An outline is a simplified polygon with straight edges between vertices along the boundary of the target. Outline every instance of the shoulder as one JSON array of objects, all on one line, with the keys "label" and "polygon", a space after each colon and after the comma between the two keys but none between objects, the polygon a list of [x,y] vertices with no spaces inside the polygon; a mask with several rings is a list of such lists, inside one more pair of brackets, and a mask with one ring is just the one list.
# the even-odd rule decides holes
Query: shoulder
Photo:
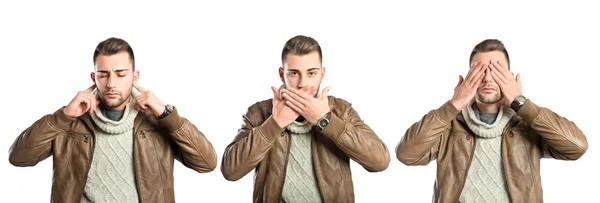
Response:
[{"label": "shoulder", "polygon": [[353,110],[352,105],[352,103],[345,99],[338,97],[329,95],[328,98],[329,101],[329,105],[333,113],[339,116],[344,116],[348,114]]},{"label": "shoulder", "polygon": [[247,121],[257,126],[263,123],[272,113],[273,99],[271,98],[272,99],[267,99],[255,102],[248,107],[244,115],[243,116]]}]

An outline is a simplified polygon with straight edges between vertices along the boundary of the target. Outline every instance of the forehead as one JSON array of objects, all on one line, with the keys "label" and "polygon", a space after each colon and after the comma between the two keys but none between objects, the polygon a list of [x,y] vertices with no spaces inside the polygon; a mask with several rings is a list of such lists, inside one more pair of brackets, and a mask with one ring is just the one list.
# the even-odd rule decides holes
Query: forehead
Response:
[{"label": "forehead", "polygon": [[499,60],[507,64],[507,60],[503,52],[499,51],[491,51],[487,52],[484,52],[478,53],[473,56],[472,62],[488,62],[492,60]]},{"label": "forehead", "polygon": [[300,55],[288,54],[286,58],[287,58],[285,65],[284,63],[284,68],[289,69],[294,69],[302,71],[314,68],[321,68],[321,64],[319,56],[317,52],[315,51],[314,51],[308,54],[302,55]]},{"label": "forehead", "polygon": [[131,61],[127,52],[121,52],[109,56],[105,55],[98,55],[97,58],[95,66],[96,71],[97,70],[114,70],[125,69],[132,70],[132,65]]}]

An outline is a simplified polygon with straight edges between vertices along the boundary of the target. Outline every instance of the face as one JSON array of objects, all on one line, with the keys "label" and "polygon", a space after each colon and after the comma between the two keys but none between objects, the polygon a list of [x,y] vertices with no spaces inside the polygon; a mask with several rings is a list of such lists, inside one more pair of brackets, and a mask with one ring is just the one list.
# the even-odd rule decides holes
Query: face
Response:
[{"label": "face", "polygon": [[[478,88],[477,93],[477,98],[476,96],[477,101],[486,104],[495,104],[503,99],[503,95],[500,88],[494,80],[491,74],[488,69],[486,72],[484,77]],[[492,51],[488,52],[479,53],[475,54],[472,61],[472,64],[476,62],[483,63],[489,65],[491,60],[499,60],[502,65],[506,66],[508,63],[505,56],[503,52],[499,51]],[[503,68],[508,68],[507,66]]]},{"label": "face", "polygon": [[310,53],[302,56],[289,54],[287,56],[287,61],[284,66],[279,69],[279,73],[281,80],[285,83],[288,88],[293,88],[303,90],[314,88],[314,92],[310,94],[317,95],[319,90],[320,85],[324,77],[325,73],[325,67],[322,67],[318,53],[314,51]]},{"label": "face", "polygon": [[138,71],[133,72],[133,68],[128,53],[123,51],[110,56],[98,55],[95,66],[95,72],[91,73],[92,80],[93,80],[97,87],[97,94],[105,108],[111,110],[120,110],[124,109],[132,90],[133,84],[138,81],[139,73]]}]

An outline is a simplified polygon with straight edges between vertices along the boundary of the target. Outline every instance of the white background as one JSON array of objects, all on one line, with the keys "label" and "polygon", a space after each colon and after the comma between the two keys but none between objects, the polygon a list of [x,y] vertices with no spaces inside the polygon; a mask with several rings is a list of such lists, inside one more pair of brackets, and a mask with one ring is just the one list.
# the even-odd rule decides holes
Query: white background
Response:
[{"label": "white background", "polygon": [[[599,176],[598,157],[598,63],[599,55],[598,6],[572,1],[566,4],[544,2],[496,3],[453,2],[423,3],[330,3],[301,1],[287,2],[221,2],[217,4],[199,3],[195,4],[171,2],[167,4],[108,2],[83,3],[79,2],[25,2],[8,4],[4,0],[0,5],[0,104],[2,108],[0,146],[1,202],[49,202],[52,175],[52,158],[47,159],[34,167],[19,168],[8,164],[8,151],[15,138],[34,121],[68,103],[76,93],[92,85],[89,74],[93,70],[92,55],[96,44],[109,37],[119,37],[129,41],[135,51],[137,68],[141,73],[139,84],[156,93],[164,102],[173,104],[207,136],[217,150],[220,167],[223,150],[235,136],[247,107],[255,102],[272,96],[269,86],[280,86],[277,69],[280,65],[280,52],[286,40],[298,34],[311,35],[321,43],[327,72],[324,83],[332,87],[330,94],[350,101],[366,123],[370,125],[389,147],[392,160],[388,169],[379,173],[368,173],[352,161],[356,202],[430,202],[435,176],[435,162],[423,167],[406,167],[395,158],[395,147],[407,128],[430,110],[438,107],[451,97],[459,74],[467,74],[469,54],[474,45],[487,38],[502,39],[509,51],[513,72],[522,74],[524,94],[537,104],[546,107],[575,122],[587,136],[590,148],[580,160],[573,162],[543,159],[541,172],[545,202],[591,202],[597,199]],[[218,170],[202,175],[177,164],[175,170],[175,188],[177,202],[252,202],[252,172],[237,182],[226,181]]]}]

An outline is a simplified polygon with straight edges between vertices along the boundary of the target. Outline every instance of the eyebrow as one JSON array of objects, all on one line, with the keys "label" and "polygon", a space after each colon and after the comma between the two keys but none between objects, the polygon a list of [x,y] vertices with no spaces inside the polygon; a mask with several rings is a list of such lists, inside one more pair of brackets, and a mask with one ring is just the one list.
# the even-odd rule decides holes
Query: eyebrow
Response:
[{"label": "eyebrow", "polygon": [[[117,70],[114,71],[118,73],[129,71],[128,69],[119,69]],[[103,73],[108,73],[111,71],[105,70],[99,70],[96,72]]]},{"label": "eyebrow", "polygon": [[[306,71],[309,71],[319,70],[321,68],[311,68]],[[298,69],[288,69],[288,71],[291,71],[300,72]]]}]

